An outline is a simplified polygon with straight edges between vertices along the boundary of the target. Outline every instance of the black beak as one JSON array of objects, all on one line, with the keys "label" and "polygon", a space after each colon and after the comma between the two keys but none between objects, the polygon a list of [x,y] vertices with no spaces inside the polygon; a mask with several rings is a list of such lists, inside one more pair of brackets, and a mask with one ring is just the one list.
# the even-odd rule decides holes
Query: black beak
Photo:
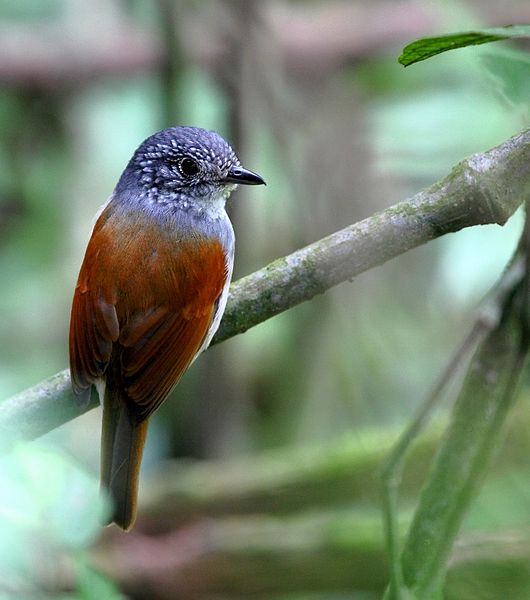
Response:
[{"label": "black beak", "polygon": [[232,183],[246,185],[266,185],[266,184],[263,178],[257,174],[240,166],[236,166],[231,168],[226,176],[223,180],[224,183]]}]

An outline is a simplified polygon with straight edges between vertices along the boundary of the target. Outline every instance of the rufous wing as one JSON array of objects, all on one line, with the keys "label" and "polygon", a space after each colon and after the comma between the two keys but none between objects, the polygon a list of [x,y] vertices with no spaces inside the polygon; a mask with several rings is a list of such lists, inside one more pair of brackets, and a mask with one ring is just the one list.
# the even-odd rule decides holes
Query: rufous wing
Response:
[{"label": "rufous wing", "polygon": [[128,400],[135,406],[134,411],[139,421],[147,417],[159,406],[194,358],[211,326],[218,300],[226,284],[227,272],[224,251],[219,241],[210,239],[178,237],[174,232],[163,234],[152,224],[144,224],[132,233],[131,228],[117,227],[113,218],[103,213],[96,225],[83,262],[73,300],[70,330],[70,356],[72,383],[75,393],[81,398],[95,381],[110,375],[119,379]]}]

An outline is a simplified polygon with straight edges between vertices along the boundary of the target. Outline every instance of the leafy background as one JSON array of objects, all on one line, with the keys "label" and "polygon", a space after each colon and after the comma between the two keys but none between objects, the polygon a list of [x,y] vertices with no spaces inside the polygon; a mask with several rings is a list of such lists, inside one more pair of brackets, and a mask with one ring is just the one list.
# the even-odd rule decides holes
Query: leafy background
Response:
[{"label": "leafy background", "polygon": [[[171,2],[51,0],[5,0],[0,3],[0,273],[0,398],[5,398],[66,367],[66,342],[71,294],[95,212],[107,197],[134,148],[151,132],[171,124],[191,124],[217,130],[233,142],[245,164],[267,178],[267,189],[240,190],[229,204],[237,235],[236,277],[249,273],[271,260],[402,199],[447,173],[461,158],[499,143],[527,124],[529,64],[526,40],[460,50],[405,69],[396,62],[402,47],[415,37],[530,20],[527,3],[461,2]],[[522,221],[518,214],[504,227],[481,227],[451,235],[405,255],[208,351],[193,367],[151,424],[141,490],[151,494],[156,477],[169,477],[167,459],[177,460],[183,471],[191,458],[215,469],[248,456],[247,469],[265,452],[276,451],[281,460],[311,447],[325,450],[346,439],[371,452],[374,443],[398,432],[430,388],[471,321],[476,306],[503,269],[515,245]],[[99,498],[97,481],[100,417],[98,409],[0,460],[0,596],[36,593],[82,598],[121,597],[120,586],[131,597],[164,597],[164,590],[136,588],[104,548],[134,546],[141,557],[149,555],[150,524],[138,522],[139,533],[124,539],[96,524],[106,506]],[[468,519],[467,532],[510,531],[528,524],[529,472],[523,453],[507,445],[505,467],[493,471]],[[298,598],[378,598],[385,566],[369,564],[380,579],[355,590],[331,571],[325,551],[317,559],[329,573],[323,585],[308,573],[295,584],[266,588],[261,597]],[[195,592],[198,597],[238,597],[235,575],[215,592]],[[323,506],[324,513],[336,517],[338,535],[347,537],[354,524],[340,519],[340,509]],[[478,598],[476,588],[464,576],[457,597]],[[523,571],[514,571],[521,596],[528,597],[530,581]],[[417,481],[404,505],[404,519],[420,489]],[[363,512],[367,504],[353,494],[348,508]],[[157,527],[172,532],[174,525],[162,512]],[[279,574],[262,559],[265,578],[273,581]],[[513,421],[520,422],[527,402],[524,393]],[[311,494],[299,518],[316,509]],[[377,531],[377,506],[369,514]],[[185,589],[168,597],[192,597]]]}]

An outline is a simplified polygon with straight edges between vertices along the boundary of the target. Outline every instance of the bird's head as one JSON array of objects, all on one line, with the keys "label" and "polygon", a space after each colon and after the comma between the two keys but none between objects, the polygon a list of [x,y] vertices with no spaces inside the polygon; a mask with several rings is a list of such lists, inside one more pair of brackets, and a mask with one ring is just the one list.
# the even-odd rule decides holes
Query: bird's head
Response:
[{"label": "bird's head", "polygon": [[165,199],[176,196],[205,201],[214,198],[227,197],[237,184],[258,185],[266,183],[259,175],[242,167],[234,151],[226,141],[217,133],[194,127],[173,127],[161,131],[149,137],[138,147],[118,183],[117,192],[140,188],[152,201],[164,203]]}]

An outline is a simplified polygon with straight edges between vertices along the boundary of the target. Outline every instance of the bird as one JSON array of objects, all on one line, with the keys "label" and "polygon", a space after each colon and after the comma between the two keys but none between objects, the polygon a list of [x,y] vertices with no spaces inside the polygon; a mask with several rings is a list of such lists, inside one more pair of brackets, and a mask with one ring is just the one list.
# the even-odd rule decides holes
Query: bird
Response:
[{"label": "bird", "polygon": [[74,396],[82,408],[89,404],[92,386],[96,387],[103,409],[101,443],[100,485],[110,496],[114,508],[104,524],[114,523],[125,531],[131,530],[136,518],[140,466],[150,417],[166,398],[195,359],[209,344],[220,323],[226,305],[233,268],[235,238],[233,228],[225,209],[226,200],[238,185],[265,185],[261,175],[242,167],[233,149],[219,134],[201,128],[178,126],[162,130],[150,136],[136,149],[109,198],[98,213],[80,270],[72,301],[69,336],[69,351],[71,382]]}]

